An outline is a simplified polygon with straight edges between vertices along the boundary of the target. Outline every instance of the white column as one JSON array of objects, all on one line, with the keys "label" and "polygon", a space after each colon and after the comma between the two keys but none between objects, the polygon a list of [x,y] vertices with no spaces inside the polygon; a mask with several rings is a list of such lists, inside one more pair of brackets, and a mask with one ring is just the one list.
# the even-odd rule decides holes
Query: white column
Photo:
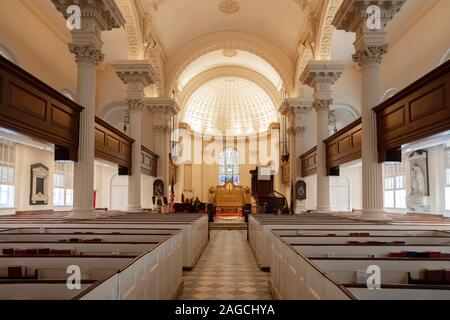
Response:
[{"label": "white column", "polygon": [[78,84],[77,95],[78,103],[85,108],[81,114],[80,124],[80,128],[78,161],[74,165],[74,178],[73,211],[70,218],[94,218],[94,212],[93,196],[94,192],[94,163],[95,141],[95,104],[96,82],[96,64],[103,60],[103,56],[100,51],[95,49],[91,46],[76,45],[72,44],[70,47],[70,51],[75,54],[78,65]]},{"label": "white column", "polygon": [[[372,109],[379,104],[381,99],[379,71],[382,55],[388,52],[388,45],[385,39],[387,34],[383,30],[386,25],[402,7],[406,0],[389,0],[363,1],[345,0],[337,13],[333,24],[336,28],[351,32],[356,32],[355,48],[356,52],[353,56],[353,60],[361,67],[362,81],[362,128],[363,133],[362,150],[362,177],[363,213],[362,218],[368,220],[389,220],[384,211],[382,166],[378,161],[376,117]],[[377,20],[368,15],[373,13],[374,5],[378,7],[379,12],[375,14],[380,18],[380,24],[371,24]]]},{"label": "white column", "polygon": [[141,120],[142,118],[142,101],[135,101],[129,101],[130,115],[130,135],[134,140],[132,147],[132,166],[131,175],[129,176],[128,193],[128,211],[138,211],[142,209],[141,204],[141,168],[142,124]]},{"label": "white column", "polygon": [[144,88],[156,82],[156,77],[153,69],[148,61],[136,60],[129,60],[127,61],[115,61],[112,65],[120,79],[127,85],[127,93],[126,100],[129,107],[130,125],[130,136],[134,141],[132,148],[132,162],[131,175],[129,176],[128,193],[128,211],[136,212],[141,210],[141,159],[142,137],[142,113],[144,94]]},{"label": "white column", "polygon": [[329,107],[332,103],[332,97],[331,86],[338,80],[344,69],[344,64],[337,61],[310,61],[301,77],[301,81],[314,89],[314,95],[313,108],[315,109],[317,117],[316,124],[317,152],[316,160],[317,170],[317,212],[327,212],[331,211],[330,202],[329,179],[326,167],[326,147],[323,141],[329,136],[328,127],[328,117]]},{"label": "white column", "polygon": [[[101,52],[102,45],[101,32],[121,27],[125,22],[116,4],[109,0],[100,0],[95,2],[88,0],[79,0],[75,3],[81,10],[81,28],[72,30],[72,43],[68,45],[70,52],[74,54],[78,65],[77,100],[84,109],[81,115],[78,160],[74,166],[74,200],[73,211],[69,218],[95,218],[93,201],[94,183],[95,121],[96,69],[96,65],[103,61],[104,56]],[[56,8],[67,19],[71,13],[66,10],[74,1],[64,0],[51,0]]]},{"label": "white column", "polygon": [[174,99],[164,98],[146,98],[144,102],[145,106],[150,108],[153,114],[154,144],[154,152],[159,155],[158,164],[158,176],[164,183],[165,189],[164,191],[167,196],[167,188],[170,183],[169,178],[169,163],[170,159],[169,157],[171,152],[170,147],[170,138],[171,134],[170,129],[170,119],[180,111],[178,105]]},{"label": "white column", "polygon": [[[378,162],[377,135],[377,128],[376,115],[371,109],[380,103],[381,96],[379,83],[380,83],[379,71],[381,59],[381,55],[387,51],[387,45],[381,44],[372,45],[364,48],[364,39],[362,36],[358,42],[361,47],[353,57],[356,62],[358,62],[361,68],[362,78],[362,129],[363,136],[362,147],[362,194],[363,218],[370,220],[384,220],[388,219],[384,211],[384,195],[382,169],[382,164]],[[384,37],[384,33],[377,33],[381,35],[380,40]]]},{"label": "white column", "polygon": [[[311,108],[312,102],[300,99],[286,99],[281,106],[279,110],[281,114],[288,116],[288,132],[290,140],[289,160],[290,162],[290,179],[293,183],[294,190],[297,182],[301,177],[301,168],[298,168],[298,161],[301,154],[303,154],[303,138],[306,130],[305,113]],[[297,215],[306,211],[306,202],[295,200],[294,202],[295,206],[294,211]],[[294,191],[294,197],[295,195],[295,189]]]},{"label": "white column", "polygon": [[328,116],[330,101],[321,102],[316,100],[313,105],[316,112],[316,131],[317,153],[316,157],[317,173],[317,211],[322,212],[327,212],[331,211],[329,181],[326,165],[326,147],[323,141],[329,136],[328,125]]}]

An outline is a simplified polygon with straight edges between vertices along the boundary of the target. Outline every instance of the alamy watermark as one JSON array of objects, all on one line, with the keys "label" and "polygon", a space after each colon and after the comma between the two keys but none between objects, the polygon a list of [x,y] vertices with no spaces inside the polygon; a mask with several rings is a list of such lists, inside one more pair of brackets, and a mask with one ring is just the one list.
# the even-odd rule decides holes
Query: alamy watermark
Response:
[{"label": "alamy watermark", "polygon": [[75,265],[71,265],[66,269],[66,273],[70,275],[67,279],[66,284],[68,289],[71,290],[81,290],[81,269],[79,266]]},{"label": "alamy watermark", "polygon": [[81,8],[77,5],[69,5],[66,11],[68,15],[68,17],[66,20],[66,24],[68,29],[72,31],[73,30],[80,30],[81,28]]},{"label": "alamy watermark", "polygon": [[373,31],[382,29],[381,8],[377,5],[371,5],[367,8],[366,13],[366,24],[368,29]]},{"label": "alamy watermark", "polygon": [[379,266],[375,265],[371,265],[366,269],[367,278],[366,282],[368,290],[372,290],[377,289],[377,290],[381,289],[381,269]]}]

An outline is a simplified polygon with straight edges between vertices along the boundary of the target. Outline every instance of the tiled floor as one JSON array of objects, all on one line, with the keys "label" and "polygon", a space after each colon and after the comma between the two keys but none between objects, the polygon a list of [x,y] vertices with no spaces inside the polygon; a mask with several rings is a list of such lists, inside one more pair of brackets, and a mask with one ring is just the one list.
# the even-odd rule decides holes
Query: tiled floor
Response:
[{"label": "tiled floor", "polygon": [[202,255],[195,268],[192,272],[185,272],[184,279],[184,288],[178,299],[181,300],[271,300],[272,298],[268,287],[269,273],[262,272],[258,267],[256,261],[247,241],[247,231],[239,230],[212,230],[210,242]]}]

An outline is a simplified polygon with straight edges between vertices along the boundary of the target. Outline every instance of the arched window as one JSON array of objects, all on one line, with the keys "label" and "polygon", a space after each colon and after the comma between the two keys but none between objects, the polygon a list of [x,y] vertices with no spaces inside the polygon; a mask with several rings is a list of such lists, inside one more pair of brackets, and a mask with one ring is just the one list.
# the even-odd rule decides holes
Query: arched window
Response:
[{"label": "arched window", "polygon": [[239,154],[235,149],[231,148],[226,148],[220,153],[219,158],[219,185],[223,185],[228,182],[232,181],[235,185],[239,184]]}]

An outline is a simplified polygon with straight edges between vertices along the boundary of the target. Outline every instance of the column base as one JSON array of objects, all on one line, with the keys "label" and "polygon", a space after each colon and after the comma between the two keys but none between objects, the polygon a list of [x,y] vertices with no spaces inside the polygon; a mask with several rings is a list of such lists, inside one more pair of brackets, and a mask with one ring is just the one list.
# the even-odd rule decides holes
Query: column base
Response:
[{"label": "column base", "polygon": [[333,213],[333,210],[332,212],[331,207],[327,206],[317,206],[316,210],[313,212],[318,213]]},{"label": "column base", "polygon": [[128,205],[126,212],[127,213],[142,213],[147,211],[142,210],[142,206],[138,205]]},{"label": "column base", "polygon": [[294,209],[294,213],[297,214],[301,214],[306,213],[307,209],[306,205],[304,204],[304,200],[303,202],[298,200],[296,200],[295,208]]},{"label": "column base", "polygon": [[99,217],[93,209],[74,209],[68,216],[64,217],[64,219],[71,220],[80,220],[95,219],[99,218]]},{"label": "column base", "polygon": [[373,221],[384,221],[388,222],[389,221],[393,221],[393,219],[388,216],[387,215],[383,209],[377,209],[379,210],[373,209],[363,209],[361,217],[362,220]]}]

